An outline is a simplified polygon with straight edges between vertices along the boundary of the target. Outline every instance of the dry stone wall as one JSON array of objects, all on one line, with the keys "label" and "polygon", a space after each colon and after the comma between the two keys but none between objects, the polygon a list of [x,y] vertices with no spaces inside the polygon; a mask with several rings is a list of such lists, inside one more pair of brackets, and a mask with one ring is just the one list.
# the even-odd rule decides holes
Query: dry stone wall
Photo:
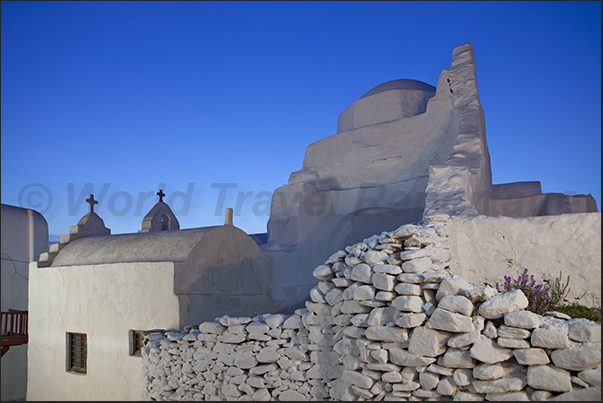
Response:
[{"label": "dry stone wall", "polygon": [[391,232],[385,232],[339,251],[313,271],[320,282],[310,293],[311,301],[291,315],[268,314],[251,317],[222,317],[187,328],[184,332],[161,332],[148,334],[143,352],[143,400],[601,400],[601,324],[552,312],[542,316],[525,310],[529,301],[519,289],[503,294],[488,285],[471,284],[461,276],[450,272],[451,253],[448,242],[447,216],[431,216],[416,224],[407,224]]}]

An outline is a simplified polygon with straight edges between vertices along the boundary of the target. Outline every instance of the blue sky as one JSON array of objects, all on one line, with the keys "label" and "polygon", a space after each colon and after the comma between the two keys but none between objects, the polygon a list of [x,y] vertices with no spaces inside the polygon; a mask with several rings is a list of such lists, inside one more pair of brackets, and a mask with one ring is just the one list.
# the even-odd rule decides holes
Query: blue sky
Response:
[{"label": "blue sky", "polygon": [[[158,199],[155,194],[161,185],[183,229],[224,223],[223,208],[235,208],[235,224],[249,233],[265,232],[271,192],[287,183],[290,173],[301,169],[306,146],[335,133],[338,114],[374,87],[389,80],[409,78],[435,85],[442,70],[450,67],[454,47],[471,41],[475,54],[478,90],[484,110],[494,183],[540,180],[543,192],[593,195],[601,209],[601,2],[48,2],[1,2],[1,202],[43,211],[51,235],[66,234],[90,208],[83,200],[91,192],[100,202],[96,210],[114,234],[139,231],[144,216]],[[226,194],[221,204],[220,189]]]}]

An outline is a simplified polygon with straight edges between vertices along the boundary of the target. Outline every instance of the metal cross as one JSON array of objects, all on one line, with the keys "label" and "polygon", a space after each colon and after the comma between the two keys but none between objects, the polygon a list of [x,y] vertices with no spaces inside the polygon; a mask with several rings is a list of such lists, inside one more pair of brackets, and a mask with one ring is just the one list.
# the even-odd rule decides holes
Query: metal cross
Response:
[{"label": "metal cross", "polygon": [[162,191],[161,188],[157,194],[159,197],[159,202],[162,202],[162,198],[166,196],[165,195]]},{"label": "metal cross", "polygon": [[94,211],[94,205],[99,203],[97,202],[99,201],[94,200],[94,195],[92,194],[90,194],[90,198],[86,199],[85,201],[90,204],[90,212],[93,213]]}]

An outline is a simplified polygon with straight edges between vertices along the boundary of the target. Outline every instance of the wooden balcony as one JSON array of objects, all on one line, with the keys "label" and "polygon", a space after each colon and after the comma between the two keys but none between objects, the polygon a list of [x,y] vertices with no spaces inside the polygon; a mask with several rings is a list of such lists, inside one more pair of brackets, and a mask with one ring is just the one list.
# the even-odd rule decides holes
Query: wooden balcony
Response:
[{"label": "wooden balcony", "polygon": [[9,309],[9,312],[1,312],[1,333],[0,337],[1,345],[1,356],[4,356],[11,346],[16,346],[28,343],[28,311],[24,311]]}]

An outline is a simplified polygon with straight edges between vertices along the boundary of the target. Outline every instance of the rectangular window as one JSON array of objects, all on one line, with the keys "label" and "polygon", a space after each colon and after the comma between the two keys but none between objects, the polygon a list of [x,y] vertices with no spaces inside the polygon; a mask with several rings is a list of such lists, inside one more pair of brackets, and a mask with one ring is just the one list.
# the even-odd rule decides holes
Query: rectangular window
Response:
[{"label": "rectangular window", "polygon": [[80,333],[68,333],[68,371],[77,373],[86,374],[87,366],[87,338],[86,334]]},{"label": "rectangular window", "polygon": [[142,348],[144,344],[144,339],[147,332],[138,330],[131,330],[130,335],[130,356],[142,356]]}]

